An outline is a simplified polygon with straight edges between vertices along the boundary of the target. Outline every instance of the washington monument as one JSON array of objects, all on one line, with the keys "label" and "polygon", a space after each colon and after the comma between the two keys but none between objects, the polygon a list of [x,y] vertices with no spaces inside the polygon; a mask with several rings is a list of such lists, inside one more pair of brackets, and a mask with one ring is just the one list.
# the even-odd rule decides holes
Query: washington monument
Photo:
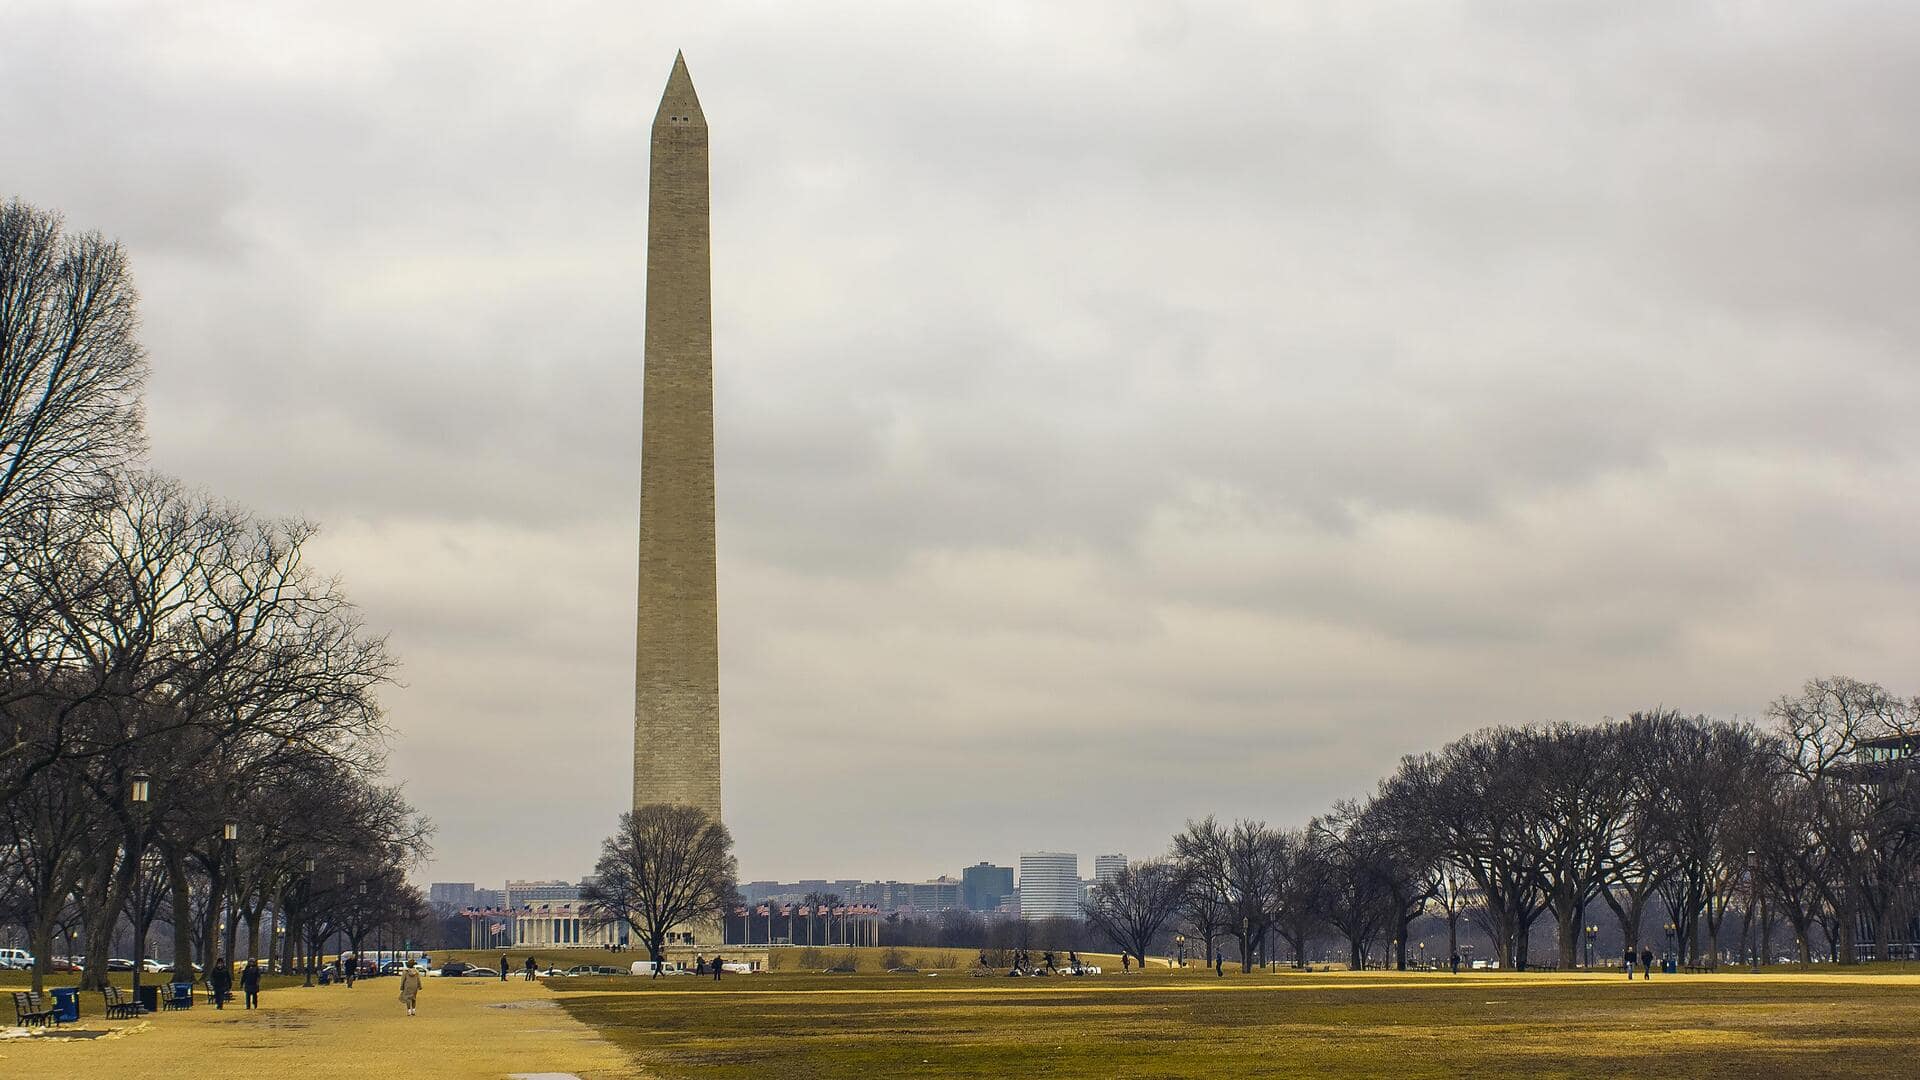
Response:
[{"label": "washington monument", "polygon": [[645,313],[644,378],[635,700],[634,805],[673,803],[698,807],[718,821],[721,812],[708,147],[708,128],[683,58],[677,55],[652,127]]}]

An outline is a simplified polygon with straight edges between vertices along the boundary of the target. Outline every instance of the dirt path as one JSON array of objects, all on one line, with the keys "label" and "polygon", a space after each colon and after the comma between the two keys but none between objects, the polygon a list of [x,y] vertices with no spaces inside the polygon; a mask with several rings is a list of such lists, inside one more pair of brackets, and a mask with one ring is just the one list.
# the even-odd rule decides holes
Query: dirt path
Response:
[{"label": "dirt path", "polygon": [[386,977],[347,987],[289,988],[262,993],[262,1009],[248,1013],[235,1004],[220,1012],[202,1004],[183,1012],[167,1012],[134,1021],[104,1021],[99,1014],[99,994],[84,997],[82,1023],[67,1028],[110,1032],[99,1039],[34,1038],[0,1040],[0,1076],[98,1080],[121,1077],[149,1080],[205,1080],[210,1076],[250,1076],[266,1080],[327,1080],[392,1074],[414,1080],[496,1080],[517,1073],[572,1073],[586,1080],[639,1080],[646,1075],[620,1050],[556,1006],[554,996],[539,983],[429,978],[420,995],[418,1016],[408,1017],[397,998],[398,980]]}]

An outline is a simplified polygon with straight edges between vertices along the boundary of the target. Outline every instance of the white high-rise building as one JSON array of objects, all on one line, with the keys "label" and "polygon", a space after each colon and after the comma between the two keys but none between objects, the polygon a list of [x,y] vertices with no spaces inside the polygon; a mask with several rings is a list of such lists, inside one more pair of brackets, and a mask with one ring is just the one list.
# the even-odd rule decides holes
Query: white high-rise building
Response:
[{"label": "white high-rise building", "polygon": [[1021,915],[1023,919],[1054,917],[1076,917],[1080,915],[1080,881],[1077,853],[1031,852],[1020,855],[1018,889]]},{"label": "white high-rise building", "polygon": [[1096,855],[1094,862],[1094,880],[1096,884],[1104,884],[1110,882],[1122,870],[1127,867],[1127,857],[1123,854]]}]

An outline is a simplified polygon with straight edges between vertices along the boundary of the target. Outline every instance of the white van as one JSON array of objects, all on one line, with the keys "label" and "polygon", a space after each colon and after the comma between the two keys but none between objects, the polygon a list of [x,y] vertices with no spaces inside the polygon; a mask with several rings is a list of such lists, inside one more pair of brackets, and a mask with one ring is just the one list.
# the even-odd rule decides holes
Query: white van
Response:
[{"label": "white van", "polygon": [[23,950],[15,948],[0,948],[0,969],[30,970],[34,965],[34,957],[29,953]]},{"label": "white van", "polygon": [[[653,976],[656,966],[650,961],[636,961],[631,964],[630,974],[637,976]],[[659,967],[659,975],[679,975],[688,973],[685,969],[681,968],[673,961],[663,961]]]}]

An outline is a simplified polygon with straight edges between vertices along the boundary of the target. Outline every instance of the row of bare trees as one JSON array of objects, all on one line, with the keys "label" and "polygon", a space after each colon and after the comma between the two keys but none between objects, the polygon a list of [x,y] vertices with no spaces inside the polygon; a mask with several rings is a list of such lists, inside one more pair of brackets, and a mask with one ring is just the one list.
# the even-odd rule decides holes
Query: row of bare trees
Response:
[{"label": "row of bare trees", "polygon": [[1902,699],[1874,684],[1837,676],[1815,680],[1772,704],[1767,727],[1657,709],[1592,726],[1548,725],[1483,730],[1434,752],[1411,756],[1368,799],[1343,801],[1299,829],[1277,829],[1257,821],[1191,821],[1164,857],[1134,864],[1090,897],[1088,920],[1118,946],[1140,958],[1174,926],[1191,935],[1209,958],[1222,940],[1234,940],[1243,969],[1278,940],[1302,963],[1314,935],[1343,938],[1354,967],[1378,960],[1405,967],[1413,923],[1427,917],[1445,922],[1449,955],[1458,955],[1462,919],[1487,936],[1502,966],[1539,966],[1528,945],[1542,920],[1555,931],[1554,966],[1576,966],[1583,930],[1602,918],[1617,926],[1626,949],[1641,949],[1654,924],[1667,929],[1678,962],[1711,964],[1727,954],[1770,955],[1776,927],[1790,934],[1800,961],[1810,962],[1817,934],[1837,961],[1855,962],[1868,934],[1874,958],[1888,959],[1910,949],[1920,893],[1920,757],[1920,699]]},{"label": "row of bare trees", "polygon": [[307,566],[311,524],[265,519],[140,469],[145,358],[136,338],[136,299],[122,249],[96,234],[69,234],[58,216],[15,201],[0,206],[0,924],[24,926],[41,983],[59,938],[84,958],[86,984],[102,983],[115,933],[130,927],[139,949],[156,924],[169,928],[177,971],[242,948],[251,956],[310,954],[332,932],[351,937],[419,908],[403,873],[423,852],[428,826],[382,778],[385,727],[375,693],[394,671],[383,639],[367,632],[336,582]]}]

